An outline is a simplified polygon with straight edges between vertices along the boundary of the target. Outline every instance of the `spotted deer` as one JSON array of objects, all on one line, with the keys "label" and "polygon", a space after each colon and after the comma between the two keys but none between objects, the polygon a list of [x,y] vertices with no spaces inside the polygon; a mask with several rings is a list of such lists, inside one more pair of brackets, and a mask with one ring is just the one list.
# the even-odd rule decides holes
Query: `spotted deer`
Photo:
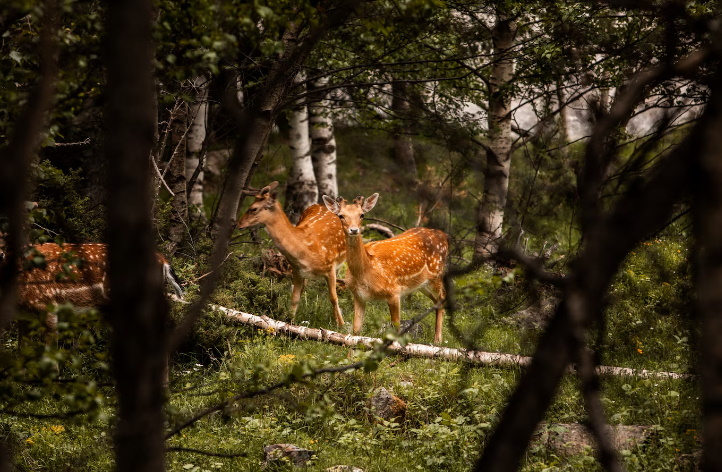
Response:
[{"label": "spotted deer", "polygon": [[441,301],[446,297],[442,278],[445,271],[448,254],[448,236],[440,230],[416,227],[386,240],[371,242],[364,245],[361,234],[361,227],[364,214],[370,211],[376,205],[379,195],[376,193],[366,199],[359,195],[350,205],[340,196],[336,201],[324,195],[323,199],[329,211],[337,215],[343,227],[346,237],[348,273],[346,277],[346,284],[353,294],[354,302],[353,333],[360,333],[367,300],[384,300],[388,304],[392,323],[398,329],[400,325],[400,297],[419,289],[437,305],[434,343],[441,343],[444,311],[441,307]]},{"label": "spotted deer", "polygon": [[[31,246],[27,249],[22,271],[18,274],[18,286],[17,301],[20,309],[36,312],[45,312],[49,304],[69,302],[78,307],[90,308],[106,305],[109,299],[109,281],[107,275],[108,245],[104,244],[89,243],[83,244],[64,244],[46,243]],[[183,291],[168,261],[161,255],[157,253],[158,266],[162,271],[164,278],[172,287],[178,298],[183,299]],[[57,315],[48,313],[45,322],[49,334],[54,334],[57,327]]]},{"label": "spotted deer", "polygon": [[293,225],[285,214],[279,202],[275,190],[279,182],[272,182],[257,193],[254,201],[237,223],[237,227],[241,229],[264,224],[274,243],[289,262],[292,268],[292,281],[291,312],[294,319],[307,279],[324,277],[328,285],[329,298],[333,306],[333,311],[337,325],[342,326],[344,322],[336,291],[336,269],[345,259],[346,249],[343,229],[337,217],[328,211],[323,205],[317,204],[312,205],[303,212],[297,225]]}]

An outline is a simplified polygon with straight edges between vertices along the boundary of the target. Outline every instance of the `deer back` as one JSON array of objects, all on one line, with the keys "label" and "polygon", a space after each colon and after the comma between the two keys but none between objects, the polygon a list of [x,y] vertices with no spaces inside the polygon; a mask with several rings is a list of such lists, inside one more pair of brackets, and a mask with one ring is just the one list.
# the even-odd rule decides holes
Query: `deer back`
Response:
[{"label": "deer back", "polygon": [[318,204],[314,204],[307,208],[303,213],[296,227],[300,234],[314,254],[328,263],[338,264],[344,260],[346,252],[346,248],[345,235],[341,223],[336,215],[327,210],[325,206]]},{"label": "deer back", "polygon": [[[41,310],[51,303],[70,302],[77,306],[86,307],[102,306],[108,302],[109,282],[107,275],[108,261],[108,245],[99,243],[65,244],[46,243],[31,246],[24,262],[25,267],[18,276],[18,305],[23,308],[34,310]],[[162,255],[156,254],[159,266],[170,267]],[[33,259],[38,256],[44,256],[44,261],[35,266]]]},{"label": "deer back", "polygon": [[409,292],[429,281],[442,276],[446,268],[448,256],[448,238],[446,234],[439,230],[424,228],[413,228],[390,239],[367,243],[365,247],[375,276],[385,280],[379,282],[388,284],[393,291]]}]

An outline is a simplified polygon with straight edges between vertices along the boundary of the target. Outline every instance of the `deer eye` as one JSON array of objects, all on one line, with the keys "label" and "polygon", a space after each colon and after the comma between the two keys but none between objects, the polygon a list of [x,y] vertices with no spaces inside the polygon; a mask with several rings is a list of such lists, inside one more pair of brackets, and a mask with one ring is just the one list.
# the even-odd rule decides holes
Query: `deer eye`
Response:
[{"label": "deer eye", "polygon": [[364,218],[364,214],[362,213],[360,216],[360,218],[364,219],[362,218]]},{"label": "deer eye", "polygon": [[249,208],[249,213],[253,213],[257,212],[257,208]]},{"label": "deer eye", "polygon": [[339,217],[339,219],[344,220],[345,219],[343,215],[338,215]]}]

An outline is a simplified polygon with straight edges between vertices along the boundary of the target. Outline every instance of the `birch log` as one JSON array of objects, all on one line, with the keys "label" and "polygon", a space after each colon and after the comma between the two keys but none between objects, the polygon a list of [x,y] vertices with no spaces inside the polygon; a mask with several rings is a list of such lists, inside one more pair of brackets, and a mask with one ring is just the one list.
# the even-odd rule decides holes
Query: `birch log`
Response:
[{"label": "birch log", "polygon": [[[259,316],[216,305],[211,305],[212,309],[222,312],[231,319],[240,323],[253,326],[259,329],[287,335],[301,339],[317,341],[349,347],[375,348],[382,344],[382,339],[340,333],[331,330],[294,325],[264,316]],[[531,361],[531,357],[509,354],[488,352],[466,349],[460,349],[410,343],[403,346],[395,341],[387,349],[387,353],[408,357],[414,357],[466,362],[470,364],[497,367],[527,367]],[[642,378],[656,378],[689,379],[691,375],[672,372],[664,372],[608,366],[597,366],[597,374],[603,375],[632,376]],[[573,373],[575,368],[569,367],[569,373]]]}]

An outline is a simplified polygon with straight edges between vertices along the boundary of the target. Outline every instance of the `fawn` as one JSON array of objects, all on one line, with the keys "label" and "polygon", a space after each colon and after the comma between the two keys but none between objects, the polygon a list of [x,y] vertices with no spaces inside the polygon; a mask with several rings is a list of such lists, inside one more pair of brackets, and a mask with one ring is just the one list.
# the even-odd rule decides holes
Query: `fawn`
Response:
[{"label": "fawn", "polygon": [[[69,302],[78,307],[101,307],[109,302],[109,284],[107,273],[108,245],[96,243],[74,244],[64,244],[46,243],[29,246],[25,260],[30,261],[38,256],[43,256],[40,265],[36,267],[24,268],[18,275],[18,284],[17,303],[19,308],[35,312],[44,312],[50,303]],[[158,267],[162,270],[164,278],[172,287],[178,298],[183,299],[183,291],[168,261],[161,255],[157,253]],[[57,328],[57,315],[48,312],[45,322],[49,335],[53,336]]]},{"label": "fawn", "polygon": [[279,182],[272,182],[257,193],[254,201],[238,222],[237,227],[242,229],[261,224],[265,226],[272,240],[289,262],[292,268],[292,276],[293,284],[291,302],[292,319],[294,320],[298,305],[307,279],[312,278],[324,277],[328,283],[329,298],[333,306],[334,315],[338,326],[342,326],[344,322],[338,300],[336,289],[336,269],[345,259],[346,249],[343,229],[337,217],[328,211],[323,205],[313,204],[304,211],[297,225],[293,225],[285,214],[274,191]]},{"label": "fawn", "polygon": [[376,205],[379,196],[377,192],[366,199],[359,195],[350,205],[341,197],[334,200],[324,194],[323,199],[327,208],[338,216],[345,233],[347,249],[347,261],[349,272],[346,278],[346,284],[353,294],[354,302],[353,333],[360,332],[367,300],[379,299],[386,301],[389,307],[392,322],[398,330],[400,324],[400,297],[420,288],[436,305],[436,318],[434,343],[442,343],[442,327],[444,311],[440,304],[445,297],[443,278],[448,256],[448,236],[440,230],[417,227],[386,240],[371,242],[364,245],[361,235],[361,224],[364,215]]}]

